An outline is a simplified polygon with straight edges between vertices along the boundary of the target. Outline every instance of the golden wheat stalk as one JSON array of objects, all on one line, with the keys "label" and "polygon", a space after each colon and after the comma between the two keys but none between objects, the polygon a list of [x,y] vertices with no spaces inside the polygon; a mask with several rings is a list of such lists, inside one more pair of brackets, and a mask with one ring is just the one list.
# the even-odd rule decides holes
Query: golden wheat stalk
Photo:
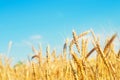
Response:
[{"label": "golden wheat stalk", "polygon": [[80,54],[80,47],[78,41],[78,36],[77,36],[75,31],[73,29],[73,36],[74,44],[75,44],[78,51]]},{"label": "golden wheat stalk", "polygon": [[79,80],[77,73],[77,71],[75,67],[75,65],[73,61],[70,61],[70,63],[72,70],[74,77],[75,80]]},{"label": "golden wheat stalk", "polygon": [[68,40],[67,38],[66,40],[63,47],[63,56],[65,60],[66,58],[67,52],[67,48]]},{"label": "golden wheat stalk", "polygon": [[94,47],[85,57],[86,60],[96,49],[96,47]]},{"label": "golden wheat stalk", "polygon": [[116,34],[115,33],[107,43],[105,46],[104,51],[103,50],[104,54],[106,54],[106,52],[111,48],[109,48],[116,37],[118,35]]}]

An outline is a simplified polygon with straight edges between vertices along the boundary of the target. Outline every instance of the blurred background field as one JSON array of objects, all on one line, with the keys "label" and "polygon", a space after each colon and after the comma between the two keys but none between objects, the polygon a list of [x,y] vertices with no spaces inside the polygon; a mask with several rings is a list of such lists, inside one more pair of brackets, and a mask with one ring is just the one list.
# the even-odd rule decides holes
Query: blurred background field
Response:
[{"label": "blurred background field", "polygon": [[[117,51],[114,41],[117,40],[119,45],[120,45],[119,37],[116,33],[110,37],[106,37],[106,41],[105,39],[102,45],[101,45],[99,36],[98,38],[92,29],[87,31],[82,33],[78,35],[74,30],[72,34],[73,36],[74,37],[70,40],[66,39],[66,40],[64,43],[62,51],[58,56],[55,48],[54,50],[53,48],[52,53],[49,44],[46,48],[46,52],[44,53],[42,49],[43,49],[41,45],[37,46],[39,47],[38,50],[33,46],[32,45],[32,50],[34,53],[33,55],[29,56],[28,57],[26,61],[22,61],[18,62],[13,65],[11,65],[12,60],[11,59],[6,57],[7,56],[0,56],[0,80],[57,80],[89,80],[119,80],[120,78],[119,74],[120,72],[119,67],[120,69],[119,61],[120,63],[120,47]],[[87,46],[91,43],[92,43],[91,47]],[[93,53],[95,55],[91,57],[90,57]],[[88,35],[90,36],[85,36]],[[45,56],[43,55],[44,54],[45,54]]]}]

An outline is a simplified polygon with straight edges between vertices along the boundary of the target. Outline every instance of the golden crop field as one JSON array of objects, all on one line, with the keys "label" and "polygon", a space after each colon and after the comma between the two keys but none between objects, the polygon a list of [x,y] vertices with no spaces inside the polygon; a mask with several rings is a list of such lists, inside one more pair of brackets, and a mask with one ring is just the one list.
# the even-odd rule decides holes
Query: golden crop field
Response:
[{"label": "golden crop field", "polygon": [[[41,46],[37,51],[33,46],[32,49],[35,54],[32,56],[28,58],[28,62],[26,63],[15,63],[17,64],[13,67],[10,66],[10,59],[6,58],[0,57],[0,80],[120,80],[120,48],[117,52],[114,45],[115,38],[117,40],[118,40],[118,36],[119,35],[115,34],[113,36],[106,38],[104,45],[102,45],[101,46],[99,37],[96,36],[93,30],[89,30],[87,31],[82,33],[78,35],[77,35],[75,31],[73,31],[73,36],[72,40],[66,40],[66,42],[64,44],[63,49],[61,54],[57,55],[56,50],[53,50],[51,54],[50,48],[49,45],[46,49],[46,56],[43,56],[42,50]],[[90,42],[94,47],[90,50],[87,48],[91,48],[87,46]],[[91,58],[90,57],[94,52],[97,55]],[[89,37],[85,37],[88,35],[89,35]]]}]

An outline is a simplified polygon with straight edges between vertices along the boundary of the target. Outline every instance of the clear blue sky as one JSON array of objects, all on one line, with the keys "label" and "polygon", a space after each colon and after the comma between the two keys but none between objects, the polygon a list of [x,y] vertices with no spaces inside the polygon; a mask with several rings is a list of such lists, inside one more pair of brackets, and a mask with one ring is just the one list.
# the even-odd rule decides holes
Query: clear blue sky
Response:
[{"label": "clear blue sky", "polygon": [[12,48],[10,54],[11,57],[14,57],[14,60],[19,60],[24,59],[28,56],[27,55],[32,53],[31,47],[30,45],[32,44],[36,46],[39,42],[40,43],[42,44],[43,48],[49,44],[51,45],[52,49],[55,48],[58,50],[63,46],[64,39],[68,37],[71,38],[73,28],[74,29],[78,32],[76,33],[82,33],[80,32],[85,31],[91,28],[97,33],[100,34],[107,34],[117,32],[120,34],[119,32],[120,28],[120,0],[0,0],[0,53],[4,53],[4,55],[7,51],[9,41],[13,42]]}]

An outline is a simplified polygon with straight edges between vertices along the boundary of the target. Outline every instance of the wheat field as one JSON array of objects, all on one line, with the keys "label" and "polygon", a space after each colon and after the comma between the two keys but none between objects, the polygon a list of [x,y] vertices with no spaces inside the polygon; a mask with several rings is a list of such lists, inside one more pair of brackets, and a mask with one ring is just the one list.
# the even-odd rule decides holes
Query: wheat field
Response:
[{"label": "wheat field", "polygon": [[[120,63],[119,65],[120,59],[120,48],[118,51],[114,48],[116,47],[114,44],[115,38],[116,40],[118,36],[119,35],[115,34],[113,36],[106,38],[104,45],[102,45],[101,46],[99,37],[96,36],[93,30],[89,30],[87,31],[82,33],[78,35],[77,34],[74,30],[73,33],[73,38],[70,40],[66,40],[63,46],[63,49],[61,54],[57,55],[56,50],[52,50],[51,51],[49,45],[46,49],[46,53],[44,53],[42,52],[42,48],[40,45],[39,50],[36,50],[33,46],[32,49],[35,54],[33,56],[29,57],[28,56],[28,60],[26,63],[22,62],[23,63],[17,63],[13,66],[9,65],[11,64],[11,59],[1,56],[0,59],[0,80],[120,80]],[[91,43],[93,47],[92,48],[87,45]],[[93,54],[97,55],[95,56],[90,58],[90,56]],[[46,54],[46,56],[43,56],[43,54]],[[85,37],[88,36],[89,34],[89,37]]]}]

